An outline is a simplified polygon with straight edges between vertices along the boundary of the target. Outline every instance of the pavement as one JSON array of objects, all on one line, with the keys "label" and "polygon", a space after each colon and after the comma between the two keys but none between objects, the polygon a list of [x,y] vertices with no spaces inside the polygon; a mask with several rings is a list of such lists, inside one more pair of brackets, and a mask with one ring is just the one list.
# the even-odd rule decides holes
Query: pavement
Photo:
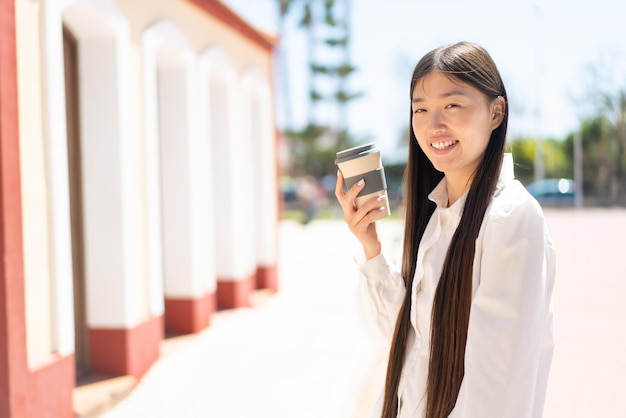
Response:
[{"label": "pavement", "polygon": [[[211,316],[211,325],[200,333],[164,340],[160,358],[139,382],[129,381],[127,377],[118,378],[116,386],[105,382],[102,388],[91,388],[91,393],[106,393],[107,405],[76,416],[116,418],[367,418],[378,397],[384,376],[387,348],[381,342],[370,339],[356,316],[354,291],[357,279],[353,259],[359,245],[341,221],[314,221],[307,225],[284,221],[280,226],[280,291],[274,295],[261,290],[253,294],[251,308],[220,311]],[[545,418],[582,417],[622,418],[626,416],[626,313],[626,272],[623,240],[626,236],[626,209],[561,210],[547,209],[546,216],[557,251],[557,278],[554,297],[556,346],[544,414]],[[399,260],[402,225],[398,221],[386,220],[379,225],[386,253],[391,260]]]}]

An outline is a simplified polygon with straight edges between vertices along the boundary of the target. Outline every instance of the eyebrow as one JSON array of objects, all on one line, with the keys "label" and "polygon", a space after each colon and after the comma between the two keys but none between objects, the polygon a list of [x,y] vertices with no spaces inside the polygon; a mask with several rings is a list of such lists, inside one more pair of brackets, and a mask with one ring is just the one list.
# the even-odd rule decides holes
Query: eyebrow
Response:
[{"label": "eyebrow", "polygon": [[[445,98],[458,95],[468,97],[467,93],[461,90],[452,90],[444,93],[439,96],[441,98]],[[422,102],[425,100],[424,99],[418,96],[416,96],[412,98],[412,103],[417,103]]]}]

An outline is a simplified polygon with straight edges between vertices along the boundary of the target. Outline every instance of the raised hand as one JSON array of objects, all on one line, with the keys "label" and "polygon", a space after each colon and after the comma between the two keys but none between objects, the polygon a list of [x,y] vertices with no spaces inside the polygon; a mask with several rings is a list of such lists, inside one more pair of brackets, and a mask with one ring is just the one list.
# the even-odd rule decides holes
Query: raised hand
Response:
[{"label": "raised hand", "polygon": [[357,208],[354,202],[358,194],[365,185],[363,179],[346,192],[344,190],[344,178],[340,170],[338,172],[335,194],[343,211],[344,219],[350,230],[360,242],[368,260],[380,254],[381,250],[381,243],[377,233],[376,222],[386,216],[384,205],[384,196],[368,201]]}]

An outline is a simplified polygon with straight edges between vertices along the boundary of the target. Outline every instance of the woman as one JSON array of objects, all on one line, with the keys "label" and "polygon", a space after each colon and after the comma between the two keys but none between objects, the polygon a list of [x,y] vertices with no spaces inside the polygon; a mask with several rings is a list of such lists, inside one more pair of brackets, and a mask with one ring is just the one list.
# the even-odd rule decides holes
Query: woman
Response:
[{"label": "woman", "polygon": [[378,415],[384,417],[470,418],[541,417],[553,349],[551,299],[554,277],[554,252],[540,206],[514,177],[512,157],[504,154],[508,115],[507,95],[496,65],[484,49],[472,43],[459,43],[432,50],[416,65],[410,85],[411,119],[409,154],[405,177],[405,197],[406,213],[402,266],[399,272],[389,265],[382,254],[376,223],[381,216],[380,201],[370,201],[357,209],[352,202],[364,185],[362,181],[344,193],[343,176],[339,172],[336,191],[346,222],[363,247],[366,260],[361,266],[363,301],[379,329],[391,342],[384,394]]}]

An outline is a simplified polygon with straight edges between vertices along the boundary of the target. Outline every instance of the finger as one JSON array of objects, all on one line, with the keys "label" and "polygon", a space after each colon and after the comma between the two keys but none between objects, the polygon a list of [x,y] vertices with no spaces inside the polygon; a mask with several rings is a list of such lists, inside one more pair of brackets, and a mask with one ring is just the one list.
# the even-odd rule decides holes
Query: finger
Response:
[{"label": "finger", "polygon": [[345,194],[345,198],[351,202],[353,202],[357,197],[359,193],[365,186],[365,182],[362,178],[348,190]]},{"label": "finger", "polygon": [[371,199],[361,205],[356,212],[356,216],[361,219],[371,218],[375,218],[376,220],[380,218],[378,214],[386,209],[385,204],[385,196],[383,195],[376,198]]},{"label": "finger", "polygon": [[342,172],[338,169],[337,176],[337,181],[336,185],[335,194],[338,199],[343,200],[344,196],[351,201],[355,199],[357,195],[364,186],[365,185],[364,180],[361,180],[355,184],[349,189],[347,193],[345,191],[345,180]]},{"label": "finger", "polygon": [[344,179],[343,175],[339,169],[337,172],[337,180],[336,185],[335,194],[338,199],[342,198],[344,194]]},{"label": "finger", "polygon": [[335,194],[344,212],[344,219],[348,220],[356,209],[354,203],[357,196],[364,186],[364,181],[362,180],[350,188],[347,193],[344,190],[345,181],[342,173],[338,171],[336,188],[335,190]]},{"label": "finger", "polygon": [[366,229],[368,224],[375,221],[383,218],[382,214],[385,212],[385,207],[384,196],[382,196],[363,203],[358,209],[350,211],[349,213],[344,213],[344,217],[347,223],[348,223],[355,228],[359,228],[359,225],[363,225]]},{"label": "finger", "polygon": [[357,236],[367,233],[368,230],[371,224],[375,223],[379,218],[380,210],[376,209],[366,213],[362,216],[354,216],[351,221],[350,227]]},{"label": "finger", "polygon": [[348,223],[348,218],[350,214],[354,212],[353,201],[346,198],[344,190],[345,189],[344,184],[345,184],[343,175],[339,169],[337,175],[337,180],[336,184],[335,195],[344,213],[344,218]]},{"label": "finger", "polygon": [[376,231],[376,222],[384,217],[384,210],[375,209],[369,212],[363,217],[354,216],[348,225],[351,232],[363,243],[376,239],[377,232]]}]

